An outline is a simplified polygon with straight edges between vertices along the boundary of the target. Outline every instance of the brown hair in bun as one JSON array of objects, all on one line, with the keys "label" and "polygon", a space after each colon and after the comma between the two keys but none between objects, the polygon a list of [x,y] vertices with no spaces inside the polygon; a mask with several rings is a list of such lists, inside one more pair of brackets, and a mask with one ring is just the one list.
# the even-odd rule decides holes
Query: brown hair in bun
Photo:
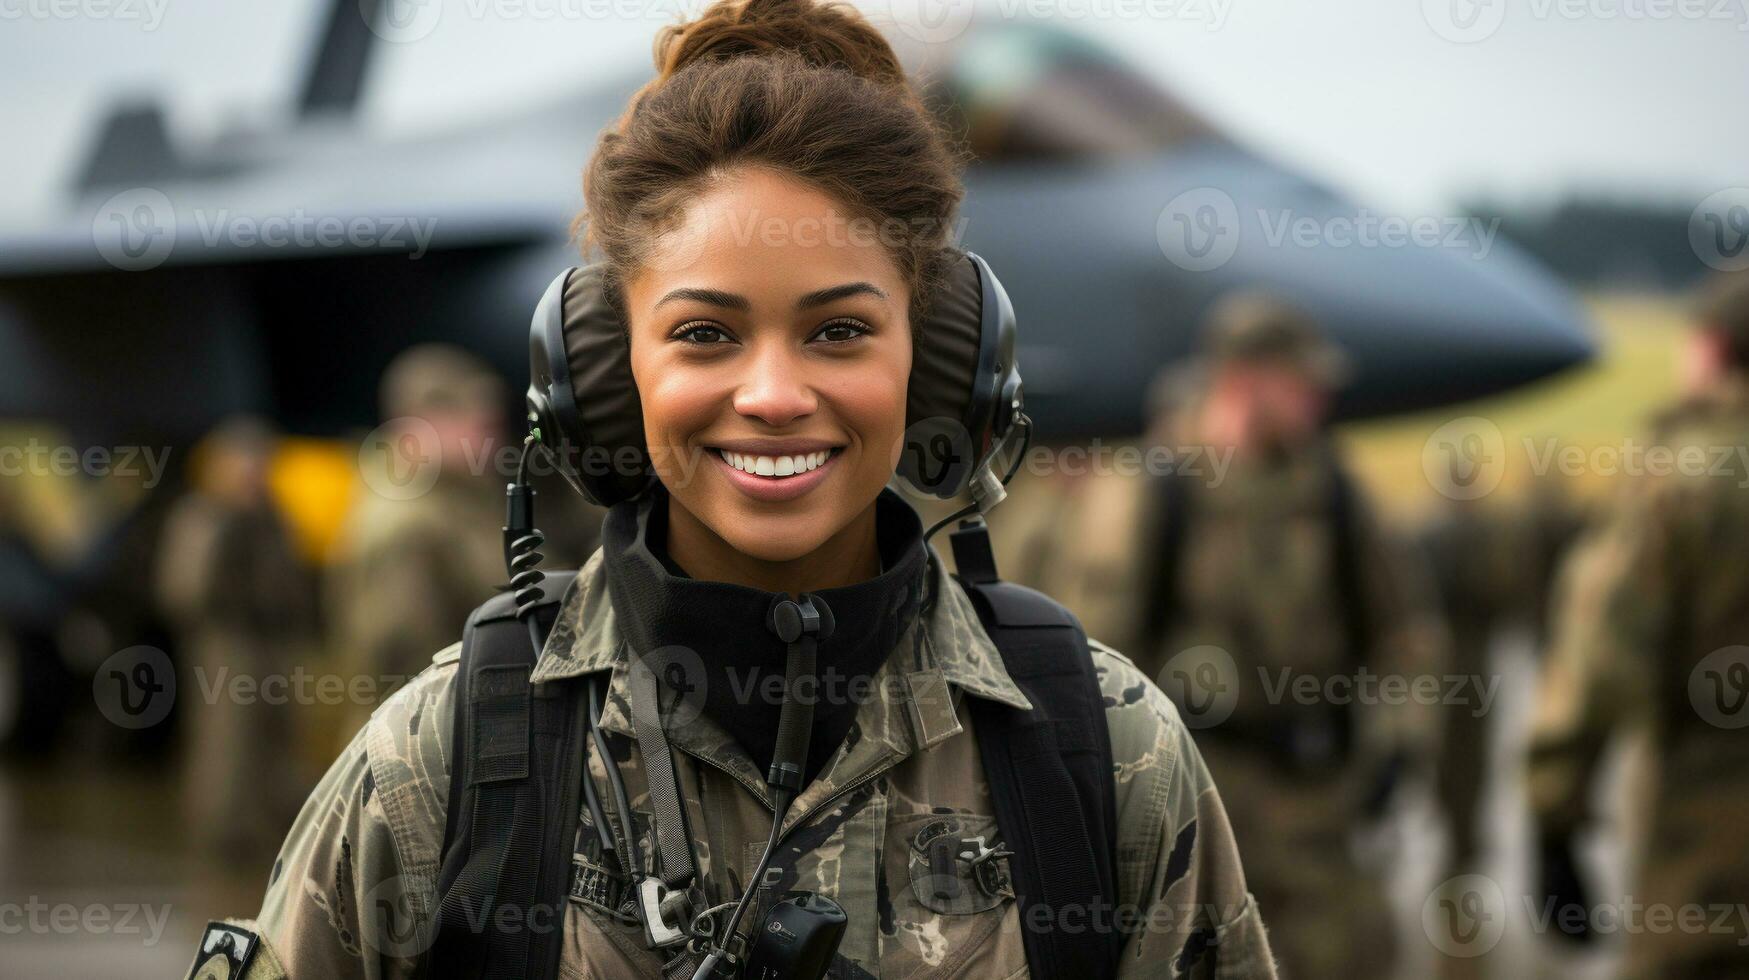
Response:
[{"label": "brown hair in bun", "polygon": [[623,311],[622,283],[637,269],[658,236],[677,226],[686,206],[711,182],[747,165],[764,165],[817,188],[839,202],[889,249],[912,290],[912,322],[918,323],[947,267],[955,214],[963,194],[960,176],[964,156],[921,102],[887,40],[852,6],[831,0],[718,0],[693,21],[662,28],[653,47],[659,75],[636,94],[618,123],[603,134],[584,174],[586,249],[599,247],[607,264],[604,282],[610,300]]}]

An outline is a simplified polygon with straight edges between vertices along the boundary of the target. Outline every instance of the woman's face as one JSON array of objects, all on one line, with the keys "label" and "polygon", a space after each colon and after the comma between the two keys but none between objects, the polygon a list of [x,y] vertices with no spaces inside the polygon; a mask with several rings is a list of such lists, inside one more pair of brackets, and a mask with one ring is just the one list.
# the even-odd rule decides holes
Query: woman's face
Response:
[{"label": "woman's face", "polygon": [[658,473],[675,501],[736,551],[764,561],[789,561],[812,553],[869,508],[896,468],[902,446],[911,355],[908,288],[888,250],[872,235],[861,233],[834,199],[767,168],[747,168],[715,185],[692,204],[684,229],[665,237],[645,264],[624,286],[632,368],[642,403],[646,440]]}]

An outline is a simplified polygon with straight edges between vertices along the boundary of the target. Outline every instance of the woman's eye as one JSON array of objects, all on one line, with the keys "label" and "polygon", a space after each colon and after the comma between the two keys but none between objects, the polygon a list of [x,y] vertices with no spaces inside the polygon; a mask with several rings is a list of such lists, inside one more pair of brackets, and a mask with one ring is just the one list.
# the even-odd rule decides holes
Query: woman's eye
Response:
[{"label": "woman's eye", "polygon": [[674,334],[674,338],[702,346],[716,345],[730,340],[727,333],[719,327],[708,324],[694,324],[683,327]]},{"label": "woman's eye", "polygon": [[870,331],[866,325],[854,320],[842,320],[828,323],[817,332],[816,338],[829,343],[840,343],[855,339]]}]

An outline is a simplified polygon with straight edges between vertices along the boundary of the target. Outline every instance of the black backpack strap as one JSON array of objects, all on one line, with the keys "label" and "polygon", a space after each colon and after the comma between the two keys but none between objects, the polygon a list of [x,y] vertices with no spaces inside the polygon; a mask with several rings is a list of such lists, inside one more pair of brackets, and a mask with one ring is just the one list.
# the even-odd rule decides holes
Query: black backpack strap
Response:
[{"label": "black backpack strap", "polygon": [[[537,658],[526,623],[518,619],[512,593],[497,595],[472,612],[465,628],[456,679],[449,796],[433,941],[421,973],[428,977],[556,978],[575,829],[578,821],[586,713],[570,684],[531,685],[530,676]],[[575,572],[548,572],[542,587],[546,597],[536,609],[545,635]]]},{"label": "black backpack strap", "polygon": [[1351,658],[1357,667],[1369,657],[1373,641],[1372,622],[1363,580],[1361,546],[1356,510],[1358,505],[1352,479],[1332,448],[1326,452],[1326,492],[1332,542],[1332,572],[1345,636]]},{"label": "black backpack strap", "polygon": [[[1085,633],[1071,612],[1044,594],[1011,582],[961,579],[1010,675],[1035,707],[1029,712],[980,698],[969,698],[980,750],[998,821],[1008,845],[1029,968],[1033,976],[1098,978],[1115,975],[1125,936],[1115,926],[1088,928],[1089,916],[1099,909],[1115,912],[1116,814],[1114,765],[1103,697]],[[1051,911],[1047,917],[1028,913],[1035,904]],[[954,539],[957,566],[962,543],[957,532]],[[1079,910],[1078,919],[1060,919],[1070,909]]]},{"label": "black backpack strap", "polygon": [[1130,653],[1141,658],[1153,658],[1173,628],[1181,612],[1181,572],[1192,515],[1192,479],[1175,467],[1170,472],[1152,479],[1149,488],[1148,506],[1143,518],[1143,540],[1157,542],[1157,546],[1146,551],[1140,571],[1139,594],[1145,600],[1135,636],[1129,639],[1137,645]]}]

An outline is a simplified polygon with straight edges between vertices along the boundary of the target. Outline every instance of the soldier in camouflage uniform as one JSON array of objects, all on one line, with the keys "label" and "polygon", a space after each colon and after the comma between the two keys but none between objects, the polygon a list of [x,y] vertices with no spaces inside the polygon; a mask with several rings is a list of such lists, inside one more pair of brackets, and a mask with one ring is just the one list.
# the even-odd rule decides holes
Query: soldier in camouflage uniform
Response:
[{"label": "soldier in camouflage uniform", "polygon": [[[905,631],[873,682],[882,695],[859,705],[851,737],[790,810],[779,855],[786,889],[812,890],[838,901],[848,912],[849,927],[839,951],[846,977],[1027,976],[1018,912],[1005,870],[983,875],[960,863],[958,888],[938,889],[917,844],[945,819],[959,835],[999,842],[966,698],[981,698],[1028,707],[966,597],[935,559],[927,572],[940,599]],[[456,644],[373,716],[316,789],[280,853],[259,920],[235,924],[262,938],[245,977],[398,977],[410,975],[434,904],[448,790]],[[1133,911],[1139,924],[1124,948],[1122,977],[1271,977],[1274,969],[1257,906],[1248,893],[1221,799],[1173,704],[1124,656],[1095,641],[1092,651],[1105,698],[1117,781],[1117,907]],[[669,730],[690,825],[699,829],[700,876],[718,882],[741,882],[758,861],[771,821],[769,793],[758,765],[703,712]],[[609,597],[602,553],[595,554],[572,587],[534,673],[536,683],[611,670],[603,727],[610,735],[648,861],[654,858],[649,800],[627,700],[628,646]],[[641,927],[614,914],[610,879],[584,811],[584,849],[575,860],[586,883],[564,911],[563,976],[608,978],[660,976],[661,958],[642,947]],[[590,773],[607,799],[606,772],[591,752]]]},{"label": "soldier in camouflage uniform", "polygon": [[[316,621],[314,577],[294,552],[290,535],[269,494],[267,474],[274,434],[257,420],[238,417],[213,430],[195,450],[194,489],[174,504],[161,535],[154,584],[159,604],[176,629],[179,650],[190,672],[183,691],[226,690],[227,677],[244,676],[263,684],[269,677],[287,675],[314,644]],[[223,693],[215,698],[186,697],[185,814],[204,845],[240,855],[270,854],[296,811],[309,774],[284,773],[284,746],[295,737],[295,706],[269,698],[240,702]]]},{"label": "soldier in camouflage uniform", "polygon": [[[339,558],[325,586],[333,646],[347,676],[372,678],[385,693],[410,679],[427,665],[431,651],[453,641],[470,611],[490,596],[504,577],[500,526],[503,520],[503,479],[489,467],[479,468],[503,442],[504,385],[484,362],[457,347],[429,344],[408,349],[392,362],[382,379],[380,444],[364,446],[359,459],[364,481],[339,543]],[[376,704],[357,705],[351,720],[355,729]]]},{"label": "soldier in camouflage uniform", "polygon": [[[1355,835],[1379,817],[1400,775],[1426,766],[1438,741],[1436,708],[1418,703],[1330,704],[1327,679],[1387,674],[1409,679],[1442,671],[1445,640],[1426,576],[1406,546],[1384,530],[1357,489],[1348,489],[1354,611],[1338,581],[1332,487],[1340,461],[1321,425],[1323,401],[1347,370],[1342,358],[1299,311],[1259,294],[1236,294],[1212,310],[1205,338],[1207,355],[1194,369],[1169,368],[1153,397],[1157,425],[1150,439],[1174,449],[1175,472],[1096,481],[1067,522],[1061,547],[1040,564],[1053,569],[1042,587],[1132,650],[1136,666],[1175,698],[1222,789],[1253,890],[1271,917],[1273,942],[1285,977],[1383,976],[1396,959],[1396,940],[1383,872],[1356,857]],[[1310,699],[1292,694],[1295,680],[1318,685]]]},{"label": "soldier in camouflage uniform", "polygon": [[[1553,642],[1539,694],[1528,763],[1529,794],[1541,836],[1542,898],[1558,907],[1577,905],[1586,913],[1557,933],[1585,937],[1597,905],[1627,911],[1627,977],[1749,977],[1749,926],[1741,911],[1749,897],[1749,864],[1740,831],[1749,821],[1749,794],[1741,789],[1749,758],[1749,567],[1740,558],[1740,544],[1749,537],[1749,279],[1740,276],[1715,282],[1702,305],[1687,347],[1688,396],[1655,422],[1651,444],[1669,453],[1663,468],[1631,476],[1603,524],[1579,546],[1562,573]],[[1572,853],[1573,837],[1587,826],[1600,757],[1615,736],[1630,728],[1650,730],[1661,790],[1654,794],[1640,870],[1627,898],[1590,894]]]},{"label": "soldier in camouflage uniform", "polygon": [[[1548,608],[1557,570],[1584,526],[1584,514],[1555,473],[1539,477],[1522,500],[1496,504],[1492,499],[1451,499],[1419,530],[1418,539],[1429,561],[1450,633],[1452,671],[1466,675],[1496,675],[1491,651],[1504,630],[1515,627],[1527,629],[1538,650],[1546,646]],[[1448,865],[1457,873],[1473,870],[1486,848],[1479,805],[1491,780],[1490,754],[1497,719],[1456,706],[1447,713],[1440,779],[1453,843]]]}]

